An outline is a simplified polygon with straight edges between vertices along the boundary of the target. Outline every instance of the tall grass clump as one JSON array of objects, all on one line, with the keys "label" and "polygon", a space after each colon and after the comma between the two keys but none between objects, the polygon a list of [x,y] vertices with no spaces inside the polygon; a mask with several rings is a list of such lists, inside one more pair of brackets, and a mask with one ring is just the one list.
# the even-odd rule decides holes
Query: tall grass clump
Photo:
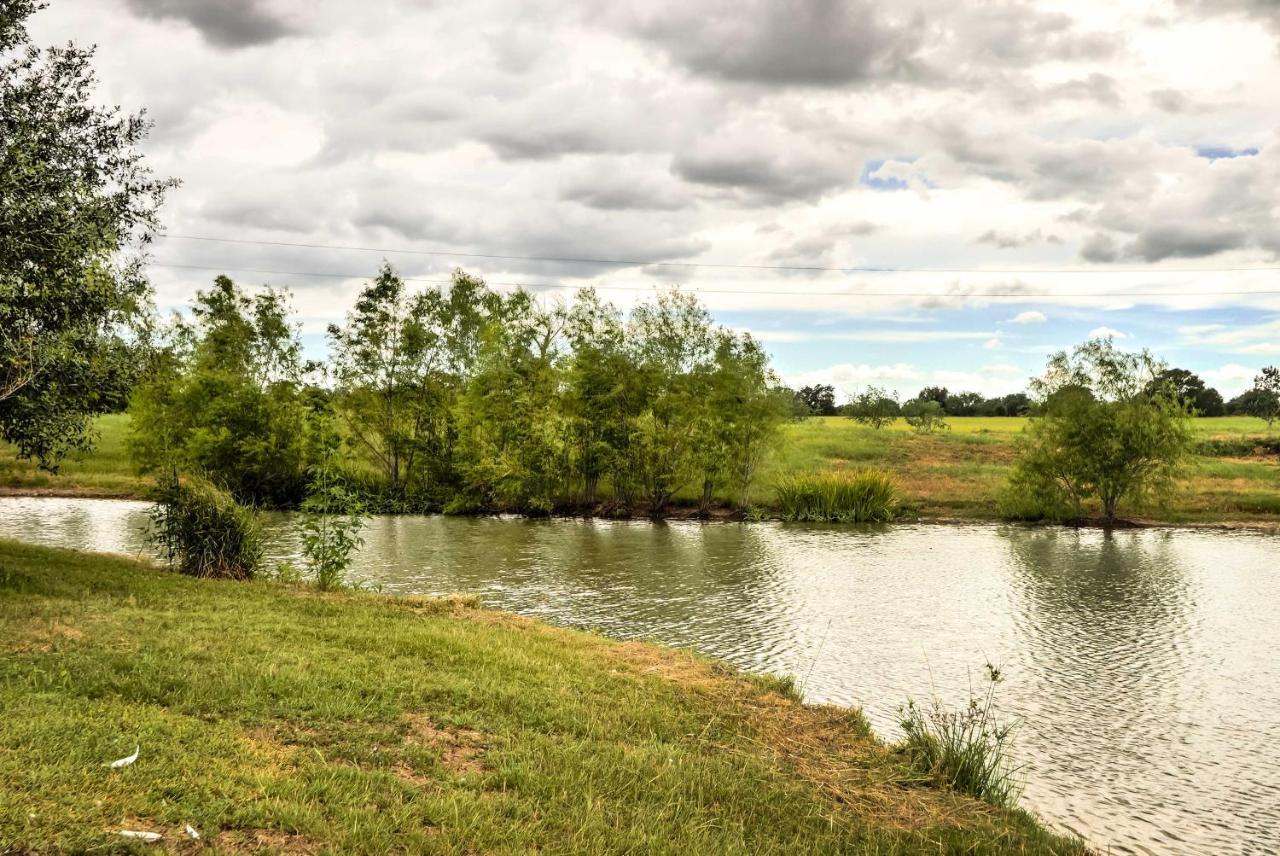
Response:
[{"label": "tall grass clump", "polygon": [[976,695],[971,691],[968,706],[960,710],[948,710],[937,697],[926,712],[910,700],[900,712],[900,724],[905,734],[903,747],[919,771],[955,790],[1003,807],[1014,807],[1021,793],[1021,785],[1010,755],[1014,724],[999,722],[994,709],[994,691],[1001,678],[1000,670],[987,663],[987,686],[984,694]]},{"label": "tall grass clump", "polygon": [[898,489],[890,474],[874,469],[861,469],[849,471],[811,472],[785,476],[776,483],[776,497],[784,518],[792,521],[825,522],[885,522],[893,520],[899,514],[901,503]]},{"label": "tall grass clump", "polygon": [[152,537],[168,558],[169,563],[181,573],[196,577],[244,580],[253,578],[262,561],[262,538],[258,518],[253,510],[238,503],[230,493],[202,478],[175,475],[160,479],[150,495],[156,505],[152,512]]}]

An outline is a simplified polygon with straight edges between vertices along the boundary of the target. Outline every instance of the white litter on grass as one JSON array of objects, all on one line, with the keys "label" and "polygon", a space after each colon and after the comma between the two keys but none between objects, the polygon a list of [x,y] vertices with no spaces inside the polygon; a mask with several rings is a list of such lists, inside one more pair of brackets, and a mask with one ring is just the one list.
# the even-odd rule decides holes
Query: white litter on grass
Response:
[{"label": "white litter on grass", "polygon": [[109,766],[113,769],[123,768],[132,764],[138,759],[140,749],[140,745],[135,747],[135,751],[132,755],[112,761]]},{"label": "white litter on grass", "polygon": [[160,841],[163,836],[159,833],[146,831],[120,830],[117,834],[122,837],[152,843]]},{"label": "white litter on grass", "polygon": [[201,837],[198,831],[190,825],[188,823],[185,827],[185,831],[191,839],[196,840],[200,840]]}]

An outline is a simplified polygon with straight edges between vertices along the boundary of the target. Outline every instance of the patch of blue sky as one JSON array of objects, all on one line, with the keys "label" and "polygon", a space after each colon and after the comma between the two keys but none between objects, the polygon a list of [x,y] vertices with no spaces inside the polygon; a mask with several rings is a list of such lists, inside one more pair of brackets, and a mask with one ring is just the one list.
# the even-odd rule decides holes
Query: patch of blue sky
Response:
[{"label": "patch of blue sky", "polygon": [[1239,149],[1235,149],[1225,146],[1199,146],[1194,149],[1197,156],[1211,160],[1227,159],[1256,156],[1259,152],[1258,147],[1250,147]]}]

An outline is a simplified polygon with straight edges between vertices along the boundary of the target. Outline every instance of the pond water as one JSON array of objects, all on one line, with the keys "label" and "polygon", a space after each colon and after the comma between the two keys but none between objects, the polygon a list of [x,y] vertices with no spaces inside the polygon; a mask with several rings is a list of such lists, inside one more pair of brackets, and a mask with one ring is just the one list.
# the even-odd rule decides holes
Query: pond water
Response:
[{"label": "pond water", "polygon": [[[394,593],[475,592],[488,605],[625,638],[645,638],[698,650],[753,670],[793,674],[809,700],[862,706],[879,733],[894,738],[898,707],[909,697],[964,705],[989,660],[1004,671],[998,699],[1003,715],[1021,720],[1015,747],[1027,781],[1023,803],[1056,825],[1114,853],[1280,853],[1280,538],[1256,534],[1181,530],[1101,531],[995,526],[904,525],[874,529],[768,523],[746,525],[385,516],[370,523],[354,575]],[[127,553],[144,552],[147,505],[109,500],[9,498],[0,500],[0,536],[53,545]],[[270,518],[272,557],[287,558],[297,549],[286,515]]]}]

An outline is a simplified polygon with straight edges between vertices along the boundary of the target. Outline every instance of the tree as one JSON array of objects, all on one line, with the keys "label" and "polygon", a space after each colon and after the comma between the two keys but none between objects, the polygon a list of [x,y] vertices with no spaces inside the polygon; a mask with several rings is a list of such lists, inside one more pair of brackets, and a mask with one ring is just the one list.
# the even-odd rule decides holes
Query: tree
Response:
[{"label": "tree", "polygon": [[504,302],[484,330],[476,363],[457,408],[459,463],[464,493],[449,510],[518,510],[548,514],[563,502],[568,491],[570,469],[567,422],[560,405],[559,342],[566,316],[561,308],[542,309],[527,292],[517,291]]},{"label": "tree", "polygon": [[1072,353],[1060,352],[1051,357],[1044,375],[1031,384],[1041,406],[1024,435],[1007,491],[1024,501],[1030,501],[1049,517],[1068,511],[1082,517],[1086,501],[1099,500],[1104,520],[1114,521],[1121,501],[1138,501],[1167,492],[1191,446],[1188,403],[1165,385],[1151,385],[1165,367],[1148,352],[1134,353],[1118,350],[1109,339],[1094,339],[1076,347]]},{"label": "tree", "polygon": [[978,414],[979,409],[984,401],[983,396],[976,392],[962,392],[946,396],[944,405],[947,415],[954,416],[973,416]]},{"label": "tree", "polygon": [[1159,373],[1148,386],[1148,392],[1153,395],[1161,388],[1185,403],[1201,416],[1223,416],[1224,407],[1221,395],[1215,390],[1207,387],[1199,376],[1185,369],[1169,368]]},{"label": "tree", "polygon": [[1023,416],[1031,411],[1032,403],[1029,396],[1024,393],[1012,393],[1004,396],[985,399],[977,410],[977,415],[984,416]]},{"label": "tree", "polygon": [[642,398],[632,421],[625,466],[618,471],[615,487],[633,482],[651,515],[660,515],[678,491],[692,479],[697,467],[695,422],[706,418],[705,399],[708,377],[714,363],[714,336],[710,316],[693,295],[674,290],[662,292],[654,301],[640,304],[632,313],[627,330]]},{"label": "tree", "polygon": [[457,429],[453,409],[475,365],[486,326],[501,309],[501,297],[488,290],[483,281],[456,270],[447,292],[436,287],[412,296],[392,267],[384,264],[379,275],[362,290],[344,326],[330,325],[328,331],[332,346],[332,368],[336,386],[335,407],[350,443],[358,456],[381,473],[394,501],[402,501],[411,493],[440,494],[455,483],[454,450]]},{"label": "tree", "polygon": [[812,385],[803,387],[796,393],[805,404],[812,415],[827,416],[835,415],[837,411],[835,401],[835,393],[833,385]]},{"label": "tree", "polygon": [[129,445],[132,456],[143,472],[162,472],[171,467],[203,474],[242,501],[279,507],[296,505],[305,494],[307,482],[305,411],[302,395],[307,365],[303,360],[297,330],[290,324],[288,295],[270,288],[251,297],[226,276],[218,276],[212,289],[197,292],[191,323],[176,321],[168,346],[134,394]]},{"label": "tree", "polygon": [[878,430],[892,423],[898,416],[901,409],[896,395],[874,386],[869,386],[851,401],[846,410],[848,416],[858,422]]},{"label": "tree", "polygon": [[726,485],[737,507],[745,508],[749,501],[750,489],[761,462],[776,440],[780,424],[787,417],[788,405],[785,395],[776,389],[777,380],[768,367],[768,356],[758,342],[748,334],[737,335],[721,328],[714,335],[715,346],[714,361],[706,381],[707,392],[701,417],[697,421],[697,445],[695,453],[702,476],[700,507],[704,513],[710,510],[717,489]]},{"label": "tree", "polygon": [[138,147],[150,127],[142,114],[131,115],[94,105],[93,51],[72,46],[42,50],[31,44],[23,22],[42,5],[32,0],[14,0],[0,9],[0,437],[17,445],[19,456],[36,458],[42,467],[53,470],[65,452],[90,445],[90,418],[119,402],[133,379],[136,360],[131,354],[151,291],[143,275],[141,251],[157,226],[157,211],[173,180],[157,179],[145,165]]},{"label": "tree", "polygon": [[1280,416],[1280,367],[1264,367],[1254,381],[1253,393],[1247,405],[1247,414],[1266,420],[1269,429]]},{"label": "tree", "polygon": [[934,398],[922,399],[918,398],[904,404],[901,411],[905,420],[917,433],[930,434],[938,430],[948,428],[945,418],[945,412],[943,406]]},{"label": "tree", "polygon": [[920,401],[936,401],[940,406],[944,414],[949,412],[947,407],[949,396],[948,388],[935,386],[930,386],[922,389],[917,395],[915,400]]}]

